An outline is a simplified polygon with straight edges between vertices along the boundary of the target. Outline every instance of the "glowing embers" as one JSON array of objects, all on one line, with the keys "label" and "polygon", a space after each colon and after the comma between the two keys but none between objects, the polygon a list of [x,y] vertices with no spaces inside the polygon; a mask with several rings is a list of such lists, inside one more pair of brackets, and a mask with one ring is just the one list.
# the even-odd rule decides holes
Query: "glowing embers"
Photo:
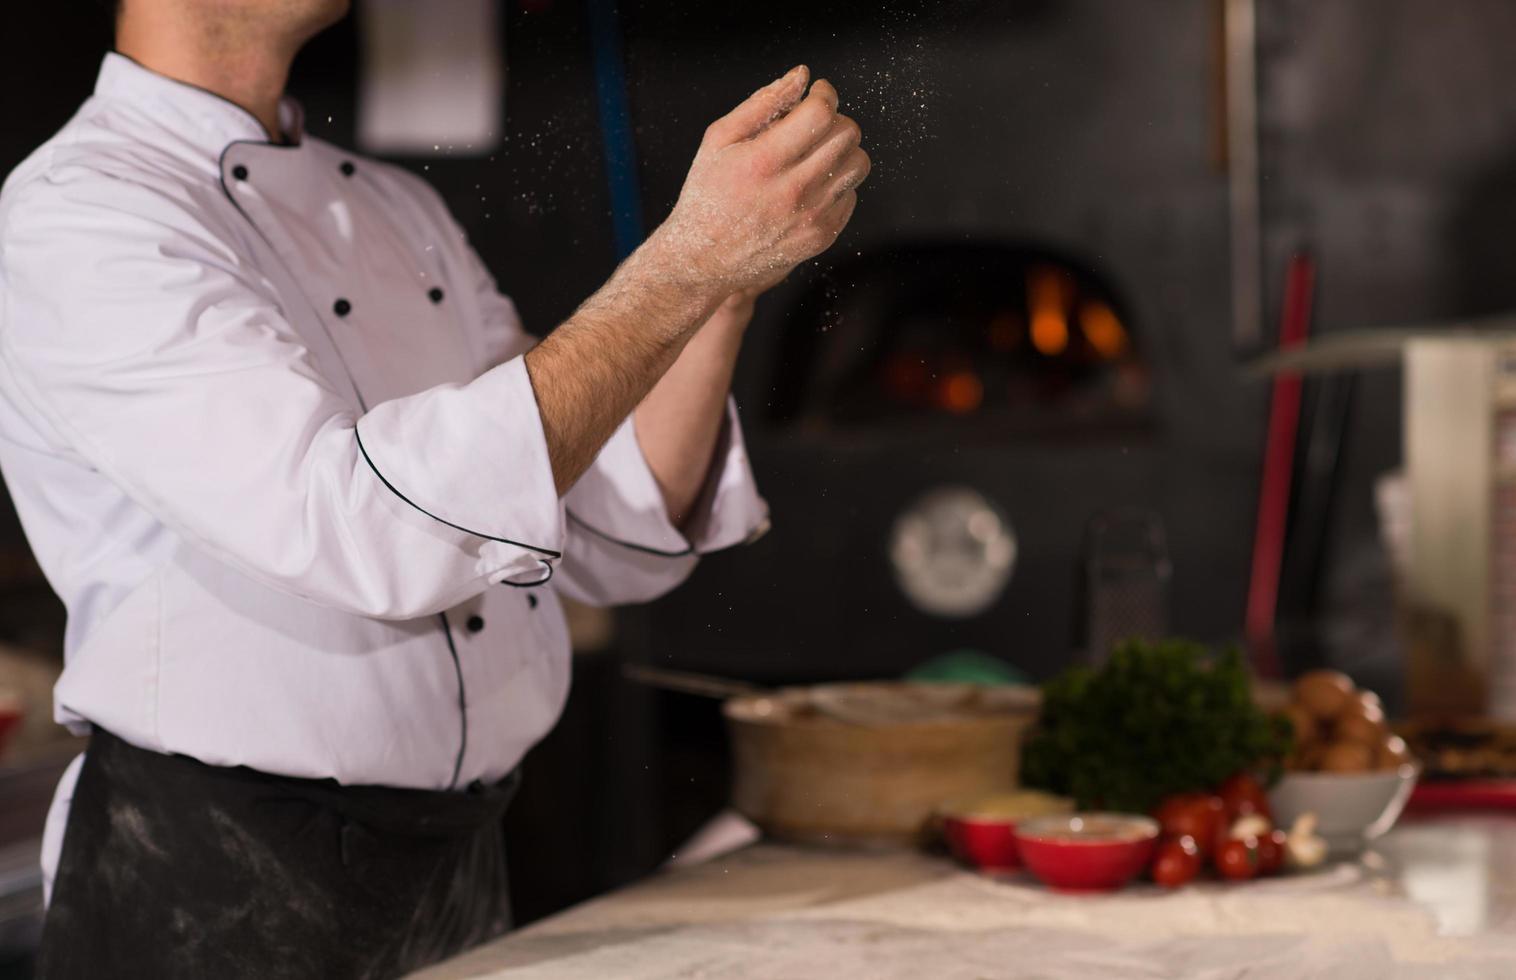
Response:
[{"label": "glowing embers", "polygon": [[1147,424],[1151,397],[1150,374],[1126,307],[1108,279],[1086,262],[1044,248],[980,243],[915,244],[856,256],[816,281],[789,313],[777,364],[771,418],[804,423],[805,428],[930,426],[944,424],[1012,432]]},{"label": "glowing embers", "polygon": [[[1068,352],[1071,338],[1069,313],[1077,307],[1076,323],[1079,337],[1101,358],[1114,361],[1126,354],[1129,346],[1126,330],[1109,304],[1099,299],[1077,299],[1075,279],[1066,268],[1052,265],[1035,265],[1028,269],[1026,291],[1031,342],[1037,351],[1046,357],[1057,357]],[[990,323],[991,331],[1007,321],[1003,315]]]},{"label": "glowing embers", "polygon": [[944,377],[939,387],[938,401],[941,408],[955,414],[968,414],[978,409],[982,403],[984,394],[983,385],[978,375],[971,369],[964,369],[952,373]]},{"label": "glowing embers", "polygon": [[911,350],[895,352],[881,368],[880,384],[897,403],[921,407],[932,407],[951,414],[964,415],[973,413],[980,408],[984,398],[984,384],[974,366],[965,359],[959,358],[944,371],[929,367],[927,354]]}]

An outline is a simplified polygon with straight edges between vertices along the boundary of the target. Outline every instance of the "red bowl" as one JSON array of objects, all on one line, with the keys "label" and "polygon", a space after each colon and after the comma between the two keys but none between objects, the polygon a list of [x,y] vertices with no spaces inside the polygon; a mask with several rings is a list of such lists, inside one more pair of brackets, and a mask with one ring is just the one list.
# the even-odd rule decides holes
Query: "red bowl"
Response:
[{"label": "red bowl", "polygon": [[1120,888],[1142,872],[1151,860],[1159,834],[1159,825],[1149,817],[1111,813],[1077,813],[1034,818],[1021,822],[1016,834],[1020,858],[1034,875],[1050,887],[1068,891],[1107,891]]},{"label": "red bowl", "polygon": [[942,820],[943,834],[952,853],[959,861],[985,871],[1013,871],[1021,867],[1016,838],[1016,821],[1002,818],[943,815]]}]

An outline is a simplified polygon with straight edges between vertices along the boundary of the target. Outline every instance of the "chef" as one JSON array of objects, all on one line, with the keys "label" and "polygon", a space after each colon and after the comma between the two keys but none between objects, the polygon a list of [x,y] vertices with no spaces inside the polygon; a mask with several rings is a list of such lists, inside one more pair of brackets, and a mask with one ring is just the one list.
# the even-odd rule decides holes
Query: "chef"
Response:
[{"label": "chef", "polygon": [[347,0],[124,0],[94,93],[64,128],[10,175],[0,196],[0,466],[39,563],[67,606],[66,667],[55,693],[59,719],[91,740],[60,786],[44,848],[51,893],[40,964],[42,977],[372,977],[397,975],[500,933],[509,924],[501,823],[522,754],[554,724],[568,692],[570,656],[559,596],[600,604],[646,601],[678,585],[702,554],[751,540],[767,526],[727,387],[755,297],[836,239],[870,165],[832,87],[797,67],[708,127],[673,213],[576,312],[536,345],[435,192],[416,176],[303,135],[299,106],[282,94],[291,60],[306,40],[344,14]]}]

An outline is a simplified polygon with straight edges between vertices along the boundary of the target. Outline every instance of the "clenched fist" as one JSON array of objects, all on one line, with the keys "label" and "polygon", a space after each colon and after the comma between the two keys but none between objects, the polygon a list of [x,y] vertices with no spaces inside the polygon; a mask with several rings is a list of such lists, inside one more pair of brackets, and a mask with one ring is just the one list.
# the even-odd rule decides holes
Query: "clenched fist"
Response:
[{"label": "clenched fist", "polygon": [[720,293],[758,292],[782,280],[796,265],[828,248],[846,225],[856,205],[856,189],[870,171],[870,158],[860,146],[861,131],[854,121],[838,112],[838,94],[830,83],[818,79],[806,94],[809,71],[801,65],[758,91],[707,129],[674,209],[652,237],[667,261]]}]

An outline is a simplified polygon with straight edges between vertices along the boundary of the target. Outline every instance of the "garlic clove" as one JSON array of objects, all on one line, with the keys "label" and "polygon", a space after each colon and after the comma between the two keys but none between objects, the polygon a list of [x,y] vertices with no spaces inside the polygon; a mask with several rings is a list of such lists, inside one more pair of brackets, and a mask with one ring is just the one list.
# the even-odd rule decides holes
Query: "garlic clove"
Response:
[{"label": "garlic clove", "polygon": [[1231,827],[1228,836],[1232,839],[1240,839],[1248,837],[1262,837],[1267,835],[1273,828],[1271,821],[1267,818],[1259,814],[1249,814],[1238,818]]},{"label": "garlic clove", "polygon": [[1299,816],[1286,836],[1285,855],[1288,866],[1298,869],[1307,869],[1319,866],[1325,861],[1327,854],[1327,842],[1314,832],[1319,821],[1315,813],[1309,812]]}]

